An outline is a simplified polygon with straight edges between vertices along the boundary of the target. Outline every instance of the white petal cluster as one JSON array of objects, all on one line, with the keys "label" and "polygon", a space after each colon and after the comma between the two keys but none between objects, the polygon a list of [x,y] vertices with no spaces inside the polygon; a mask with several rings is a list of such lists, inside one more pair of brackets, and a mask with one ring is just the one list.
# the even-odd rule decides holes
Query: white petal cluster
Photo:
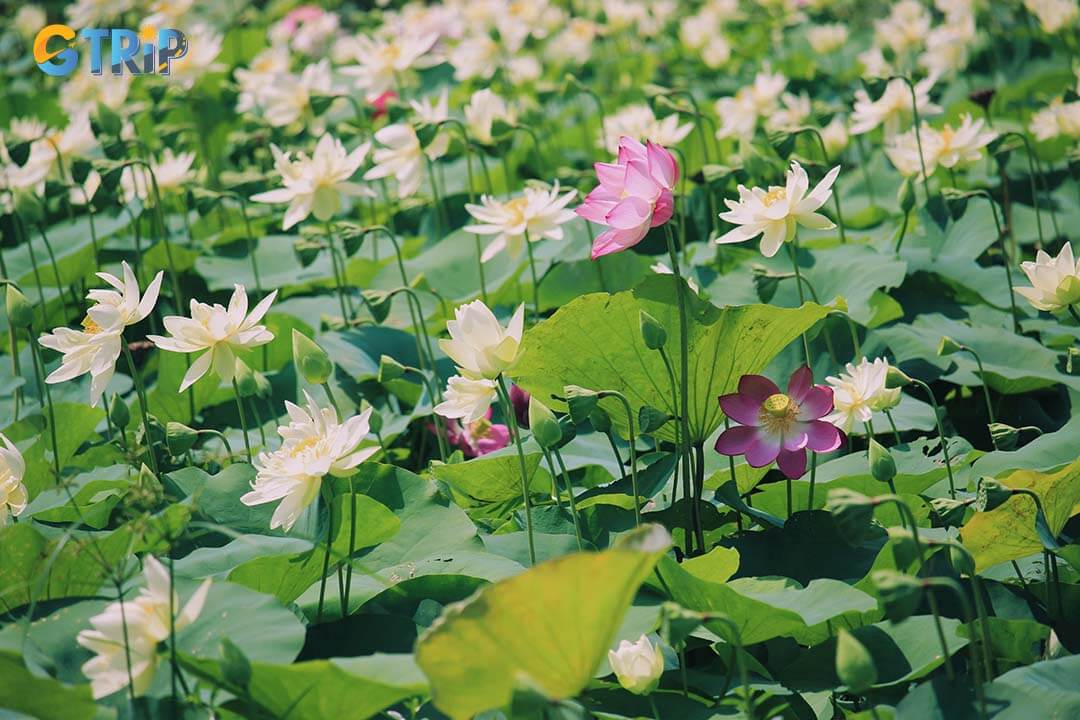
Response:
[{"label": "white petal cluster", "polygon": [[891,409],[899,403],[901,392],[900,388],[888,388],[886,384],[889,367],[888,361],[883,358],[877,358],[872,361],[864,357],[857,366],[847,362],[845,371],[836,376],[830,376],[825,379],[833,390],[834,412],[823,418],[848,433],[856,421],[862,423],[870,422],[873,411],[881,412]]},{"label": "white petal cluster", "polygon": [[560,196],[558,182],[551,189],[532,186],[526,187],[521,195],[505,201],[501,201],[491,196],[482,196],[480,205],[466,204],[466,209],[479,223],[464,226],[466,231],[495,237],[487,246],[481,256],[482,261],[487,262],[504,249],[512,258],[519,258],[524,248],[524,241],[536,242],[543,238],[561,240],[564,234],[561,226],[575,218],[575,213],[565,208],[577,193],[572,190]]},{"label": "white petal cluster", "polygon": [[323,479],[328,475],[343,477],[350,475],[359,465],[378,451],[378,446],[359,447],[370,431],[371,408],[341,423],[334,407],[322,407],[305,391],[306,406],[302,407],[290,402],[285,402],[290,422],[277,428],[283,442],[275,452],[261,452],[254,464],[257,472],[251,491],[241,497],[241,503],[251,506],[280,501],[271,518],[270,529],[280,528],[289,531],[302,513],[318,496]]},{"label": "white petal cluster", "polygon": [[1057,312],[1080,303],[1080,262],[1076,261],[1070,244],[1066,241],[1056,257],[1052,257],[1043,250],[1038,250],[1035,262],[1027,261],[1021,263],[1021,268],[1033,287],[1014,287],[1014,291],[1023,296],[1036,309],[1051,312]]},{"label": "white petal cluster", "polygon": [[97,699],[110,695],[128,686],[130,678],[135,696],[146,694],[153,680],[159,660],[159,645],[169,638],[172,629],[178,631],[192,624],[201,613],[211,584],[209,579],[203,582],[170,623],[170,610],[181,607],[179,597],[172,593],[168,570],[154,556],[146,556],[144,563],[145,586],[134,600],[112,602],[99,614],[90,619],[91,629],[80,631],[77,637],[78,644],[96,654],[80,668],[90,680],[93,697]]}]

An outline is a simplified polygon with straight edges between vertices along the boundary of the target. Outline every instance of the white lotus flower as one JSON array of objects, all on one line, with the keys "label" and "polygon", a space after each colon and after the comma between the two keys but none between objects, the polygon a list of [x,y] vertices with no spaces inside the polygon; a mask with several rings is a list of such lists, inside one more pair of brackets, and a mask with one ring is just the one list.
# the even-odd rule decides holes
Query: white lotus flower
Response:
[{"label": "white lotus flower", "polygon": [[371,408],[341,423],[334,407],[322,407],[304,390],[306,404],[304,408],[290,402],[285,402],[290,422],[277,429],[283,440],[282,446],[272,453],[262,452],[254,462],[257,473],[251,490],[240,498],[243,504],[252,506],[282,500],[271,517],[270,529],[280,528],[290,530],[302,512],[317,498],[324,478],[328,475],[347,477],[362,463],[378,451],[378,446],[358,448],[370,430]]},{"label": "white lotus flower", "polygon": [[[404,199],[412,196],[417,192],[426,170],[425,152],[412,125],[407,123],[399,123],[383,127],[375,133],[375,140],[382,146],[375,149],[373,156],[374,166],[364,174],[364,179],[371,180],[393,176],[397,182],[398,197]],[[448,137],[438,142],[438,147],[428,149],[445,152]]]},{"label": "white lotus flower", "polygon": [[357,65],[341,68],[342,74],[354,77],[357,87],[365,91],[369,95],[378,95],[390,90],[396,89],[401,74],[414,67],[424,66],[423,58],[431,49],[439,37],[433,33],[422,34],[407,33],[386,39],[362,36],[356,38],[354,49]]},{"label": "white lotus flower", "polygon": [[87,373],[91,373],[90,404],[95,408],[114,373],[116,362],[122,351],[124,327],[140,322],[148,316],[156,304],[164,272],[159,271],[141,296],[137,280],[131,268],[123,262],[123,281],[108,273],[100,272],[96,275],[115,289],[91,289],[86,298],[94,302],[82,322],[83,331],[60,327],[38,339],[39,344],[62,354],[61,365],[46,378],[47,383],[54,384],[73,379]]},{"label": "white lotus flower", "polygon": [[23,480],[25,472],[25,462],[19,450],[4,434],[0,432],[0,440],[4,444],[0,451],[0,528],[7,526],[11,517],[18,517],[24,510],[28,501],[28,495]]},{"label": "white lotus flower", "polygon": [[828,155],[834,157],[846,148],[849,142],[849,138],[846,121],[843,116],[838,114],[833,116],[829,123],[822,128],[820,132]]},{"label": "white lotus flower", "polygon": [[664,670],[664,658],[659,646],[653,646],[644,633],[636,642],[632,643],[626,640],[621,641],[616,650],[608,651],[608,661],[621,686],[632,693],[639,695],[647,695],[655,689]]},{"label": "white lotus flower", "polygon": [[950,124],[945,124],[941,130],[933,133],[932,140],[931,154],[939,165],[949,168],[978,161],[982,157],[984,148],[998,136],[992,131],[983,131],[984,119],[973,120],[970,114],[963,114],[960,124],[955,130]]},{"label": "white lotus flower", "polygon": [[1057,98],[1046,107],[1039,110],[1032,117],[1029,124],[1029,129],[1038,141],[1045,141],[1061,136],[1075,139],[1080,137],[1080,100],[1065,103],[1061,98]]},{"label": "white lotus flower", "polygon": [[892,5],[890,14],[887,18],[875,22],[875,40],[877,44],[889,47],[895,55],[902,55],[911,48],[920,46],[930,29],[932,19],[930,13],[919,0],[901,0]]},{"label": "white lotus flower", "polygon": [[492,127],[495,120],[501,120],[512,124],[517,116],[503,98],[488,89],[484,89],[473,93],[468,104],[464,107],[465,122],[471,139],[482,144],[489,144],[493,142]]},{"label": "white lotus flower", "polygon": [[[163,196],[172,191],[181,189],[184,184],[193,181],[196,177],[196,172],[191,169],[196,157],[192,152],[174,154],[170,148],[165,148],[159,159],[150,158],[149,162],[158,190]],[[154,199],[153,181],[145,166],[134,165],[123,168],[119,182],[127,203],[137,198],[152,205]]]},{"label": "white lotus flower", "polygon": [[602,138],[604,147],[613,154],[618,152],[620,138],[626,136],[642,142],[648,140],[666,147],[672,147],[682,141],[693,129],[693,123],[679,123],[679,115],[671,114],[659,121],[649,106],[644,104],[636,104],[628,106],[605,118]]},{"label": "white lotus flower", "polygon": [[171,61],[168,79],[186,89],[190,89],[196,80],[215,68],[214,63],[221,52],[225,36],[204,23],[199,23],[185,30],[189,46],[186,54]]},{"label": "white lotus flower", "polygon": [[716,132],[717,139],[732,137],[748,138],[752,136],[760,117],[768,117],[779,110],[779,101],[785,90],[788,80],[783,74],[762,70],[756,74],[752,84],[739,89],[734,97],[719,98],[713,106],[722,123]]},{"label": "white lotus flower", "polygon": [[80,0],[66,7],[64,11],[68,19],[68,24],[77,29],[85,27],[108,27],[107,21],[119,19],[122,14],[133,8],[135,4],[134,0]]},{"label": "white lotus flower", "polygon": [[115,111],[119,109],[125,102],[134,77],[129,72],[119,76],[108,73],[94,75],[90,72],[88,54],[87,59],[70,75],[58,94],[58,100],[62,109],[70,116],[96,112],[99,103]]},{"label": "white lotus flower", "polygon": [[454,79],[460,83],[475,78],[490,79],[499,65],[498,59],[501,52],[500,46],[488,34],[478,33],[462,39],[451,51],[448,58],[449,63],[454,67]]},{"label": "white lotus flower", "polygon": [[958,16],[958,20],[948,22],[931,30],[926,39],[926,51],[918,58],[919,65],[925,68],[930,76],[940,77],[963,69],[968,63],[970,47],[976,39],[976,28],[974,16],[970,15]]},{"label": "white lotus flower", "polygon": [[163,319],[165,329],[170,333],[169,337],[154,335],[147,336],[157,347],[165,351],[185,353],[205,352],[191,364],[181,383],[179,391],[183,392],[212,369],[222,381],[228,383],[233,380],[237,360],[236,353],[264,345],[273,340],[274,336],[260,321],[268,311],[277,294],[276,289],[264,298],[248,313],[247,293],[243,285],[236,284],[227,309],[219,304],[209,305],[192,299],[190,303],[191,317],[168,316]]},{"label": "white lotus flower", "polygon": [[1028,261],[1021,263],[1021,268],[1032,284],[1032,287],[1013,287],[1014,291],[1026,298],[1032,306],[1039,310],[1055,312],[1080,304],[1080,263],[1075,260],[1070,243],[1066,241],[1055,259],[1042,250],[1038,250],[1035,262]]},{"label": "white lotus flower", "polygon": [[250,200],[263,203],[289,203],[283,219],[282,230],[286,230],[313,214],[319,221],[328,221],[340,210],[343,196],[375,196],[372,190],[349,180],[362,165],[371,143],[364,143],[349,153],[338,139],[327,133],[320,138],[310,159],[300,152],[295,162],[275,145],[270,145],[275,161],[275,169],[281,174],[284,187],[254,195]]},{"label": "white lotus flower", "polygon": [[887,388],[886,383],[890,363],[883,358],[877,358],[872,362],[864,357],[857,366],[847,362],[844,372],[837,376],[830,376],[826,378],[833,391],[834,412],[823,419],[849,433],[855,421],[863,423],[871,422],[873,411],[883,412],[896,406],[900,402],[901,388]]},{"label": "white lotus flower", "polygon": [[872,46],[872,47],[858,54],[857,57],[858,62],[862,65],[864,74],[868,77],[875,78],[885,78],[894,74],[894,70],[892,65],[885,57],[880,47]]},{"label": "white lotus flower", "polygon": [[921,177],[924,163],[927,175],[932,175],[936,169],[936,153],[931,152],[931,144],[936,145],[936,132],[925,124],[921,126],[922,157],[920,161],[920,137],[916,136],[914,128],[905,132],[894,135],[884,149],[886,155],[899,172],[905,177],[916,178]]},{"label": "white lotus flower", "polygon": [[[911,91],[904,80],[897,78],[888,83],[881,97],[872,102],[863,88],[856,90],[850,130],[852,135],[864,134],[882,125],[887,138],[896,134],[900,129],[901,124],[913,116]],[[915,84],[916,103],[921,119],[925,119],[929,115],[941,112],[941,107],[930,102],[929,95],[934,79],[930,77]]]},{"label": "white lotus flower", "polygon": [[275,92],[274,88],[288,72],[290,59],[287,48],[283,46],[272,46],[258,53],[251,61],[247,68],[237,68],[234,73],[239,89],[236,109],[238,113],[257,111],[261,112]]},{"label": "white lotus flower", "polygon": [[130,678],[135,696],[144,695],[152,684],[157,668],[161,644],[169,638],[172,628],[178,631],[192,624],[201,613],[211,584],[210,578],[204,581],[170,623],[170,610],[180,607],[180,600],[176,592],[170,593],[169,572],[155,557],[147,555],[144,561],[144,576],[147,584],[133,600],[109,603],[101,613],[90,618],[91,629],[80,631],[76,639],[79,645],[96,654],[82,666],[82,672],[90,679],[92,694],[95,699],[106,697],[128,686]]},{"label": "white lotus flower", "polygon": [[710,38],[709,42],[701,51],[701,58],[706,67],[713,69],[717,69],[723,66],[730,60],[732,53],[732,48],[730,43],[724,35],[720,34],[716,34]]},{"label": "white lotus flower", "polygon": [[831,188],[840,170],[839,166],[834,167],[808,194],[809,183],[808,176],[799,163],[793,161],[788,172],[786,186],[770,186],[767,191],[755,187],[750,191],[742,185],[738,186],[740,198],[737,202],[725,199],[729,211],[718,215],[721,219],[739,226],[716,240],[718,244],[741,242],[762,235],[760,246],[762,254],[768,257],[774,256],[783,243],[793,240],[798,225],[816,229],[829,229],[835,227],[834,223],[818,211],[832,196]]},{"label": "white lotus flower", "polygon": [[566,206],[577,194],[572,189],[560,197],[558,181],[551,189],[527,186],[521,195],[506,201],[501,201],[491,196],[482,195],[480,205],[466,203],[465,208],[480,223],[465,226],[465,230],[476,234],[497,236],[487,246],[480,257],[484,263],[505,249],[512,258],[519,258],[525,247],[526,235],[530,242],[536,242],[543,238],[561,240],[564,235],[561,226],[576,216],[573,210],[567,210]]},{"label": "white lotus flower", "polygon": [[798,95],[786,92],[782,96],[782,107],[765,118],[765,126],[767,130],[793,130],[806,124],[812,113],[812,103],[810,97],[805,92]]},{"label": "white lotus flower", "polygon": [[507,369],[516,360],[523,332],[524,304],[519,305],[505,330],[492,312],[480,299],[455,308],[455,319],[447,322],[447,330],[451,339],[439,339],[440,348],[454,361],[462,375],[471,379],[495,379]]},{"label": "white lotus flower", "polygon": [[71,118],[64,129],[51,132],[44,130],[41,139],[36,141],[44,157],[54,160],[58,152],[65,167],[70,168],[71,160],[89,155],[98,146],[98,142],[93,132],[88,113],[79,113]]},{"label": "white lotus flower", "polygon": [[1038,20],[1043,31],[1052,35],[1067,29],[1076,29],[1080,8],[1076,0],[1024,0],[1024,5]]},{"label": "white lotus flower", "polygon": [[43,27],[47,24],[47,16],[45,10],[38,5],[30,4],[26,4],[20,6],[13,19],[12,26],[19,34],[26,38],[33,38],[38,32]]},{"label": "white lotus flower", "polygon": [[445,400],[434,408],[434,412],[443,417],[451,419],[459,419],[466,424],[473,423],[484,418],[497,394],[497,386],[495,380],[483,379],[472,379],[461,376],[453,376],[448,379]]},{"label": "white lotus flower", "polygon": [[600,29],[596,22],[585,18],[575,17],[570,19],[565,28],[548,43],[545,49],[546,57],[556,61],[580,64],[588,61],[591,55],[594,43]]},{"label": "white lotus flower", "polygon": [[814,52],[823,55],[831,54],[845,45],[848,38],[848,30],[845,24],[838,23],[811,26],[807,31],[807,39]]},{"label": "white lotus flower", "polygon": [[311,110],[311,99],[313,95],[329,95],[334,93],[329,59],[324,59],[305,67],[298,78],[292,75],[283,77],[265,90],[263,117],[272,127],[285,127],[302,119]]}]

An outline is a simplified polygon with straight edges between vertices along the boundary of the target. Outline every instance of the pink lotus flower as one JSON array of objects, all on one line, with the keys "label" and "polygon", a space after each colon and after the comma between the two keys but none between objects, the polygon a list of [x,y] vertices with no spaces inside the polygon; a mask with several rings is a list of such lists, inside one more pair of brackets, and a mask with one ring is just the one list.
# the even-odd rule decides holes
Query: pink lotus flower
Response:
[{"label": "pink lotus flower", "polygon": [[[466,458],[478,457],[506,447],[510,441],[510,435],[508,427],[503,424],[496,424],[491,422],[492,410],[489,408],[485,416],[474,422],[463,425],[454,419],[446,422],[446,435],[451,445],[462,450]],[[430,426],[433,431],[435,426]]]},{"label": "pink lotus flower", "polygon": [[760,375],[744,375],[739,380],[739,392],[718,397],[720,405],[726,416],[741,424],[723,431],[715,444],[716,451],[728,456],[743,455],[752,467],[763,467],[775,461],[786,477],[796,480],[806,472],[806,448],[818,452],[829,452],[840,446],[843,435],[834,425],[821,419],[833,410],[833,392],[828,386],[814,385],[811,370],[804,365],[791,375],[786,393],[782,393],[772,381]]},{"label": "pink lotus flower", "polygon": [[598,163],[594,165],[600,185],[588,194],[584,203],[575,209],[576,213],[585,219],[610,228],[595,239],[591,255],[593,259],[629,248],[641,242],[650,228],[662,225],[670,219],[674,210],[673,187],[678,177],[678,167],[672,154],[664,148],[650,141],[644,144],[624,135],[620,140],[617,163]]},{"label": "pink lotus flower", "polygon": [[372,119],[376,119],[387,114],[390,102],[398,97],[397,93],[392,90],[388,90],[371,99],[370,102],[373,107],[373,112]]}]

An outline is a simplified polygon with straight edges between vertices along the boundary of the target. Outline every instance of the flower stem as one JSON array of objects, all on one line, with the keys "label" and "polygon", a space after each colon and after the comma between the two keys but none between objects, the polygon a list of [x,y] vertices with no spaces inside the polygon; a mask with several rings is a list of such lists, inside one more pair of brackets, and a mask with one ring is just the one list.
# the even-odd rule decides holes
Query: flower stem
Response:
[{"label": "flower stem", "polygon": [[[920,567],[924,568],[926,564],[925,552],[919,538],[916,519],[906,502],[898,495],[894,494],[877,497],[878,502],[891,502],[895,504],[903,520],[909,523]],[[950,681],[955,680],[955,672],[952,665],[949,651],[942,626],[940,613],[935,595],[928,589],[926,594],[928,604],[934,619],[936,633],[941,647],[947,676]]]},{"label": "flower stem", "polygon": [[[583,550],[583,545],[580,518],[577,509],[572,483],[561,454],[557,448],[553,448],[551,453],[555,458],[558,464],[568,495],[568,500],[574,524],[578,548],[579,550]],[[554,466],[552,470],[554,476]]]},{"label": "flower stem", "polygon": [[329,572],[329,565],[333,541],[333,506],[330,491],[325,489],[322,493],[327,509],[326,547],[325,548],[320,582],[320,586],[316,618],[316,624],[321,623],[323,615],[327,580]]},{"label": "flower stem", "polygon": [[628,426],[628,437],[630,453],[631,486],[634,500],[635,527],[640,526],[641,521],[640,514],[637,470],[636,437],[633,411],[628,399],[619,391],[603,391],[599,395],[615,397],[620,400],[627,414]]},{"label": "flower stem", "polygon": [[899,254],[903,242],[905,238],[908,227],[910,214],[906,212],[904,212],[900,232],[894,247],[894,254]]},{"label": "flower stem", "polygon": [[921,387],[926,393],[929,398],[933,408],[937,428],[942,449],[943,457],[949,482],[950,494],[951,499],[956,499],[955,483],[951,466],[947,443],[941,418],[941,412],[933,392],[929,386],[924,382],[915,378],[911,378],[913,382]]},{"label": "flower stem", "polygon": [[[690,540],[693,527],[693,518],[690,487],[690,476],[684,474],[683,478],[686,521],[684,544],[684,554],[688,555],[690,551]],[[672,394],[672,411],[678,413],[679,394],[674,370],[665,349],[662,345],[658,350],[667,372]],[[673,484],[672,503],[676,502],[680,472],[679,459],[683,451],[680,429],[680,423],[677,418],[674,427],[676,454],[676,463],[673,469]],[[734,481],[734,470],[732,466],[732,478]]]},{"label": "flower stem", "polygon": [[895,443],[898,445],[901,443],[901,439],[891,412],[891,410],[885,410],[884,413],[889,423],[894,436]]},{"label": "flower stem", "polygon": [[898,78],[902,80],[908,87],[911,96],[913,115],[914,129],[919,157],[923,181],[927,202],[929,202],[930,196],[929,180],[926,168],[921,138],[920,119],[917,102],[917,92],[914,84],[910,77],[904,76],[892,76],[890,80]]},{"label": "flower stem", "polygon": [[234,391],[234,395],[239,415],[239,419],[241,424],[248,462],[252,463],[252,454],[248,432],[248,425],[241,395],[237,382],[234,375],[232,380],[232,384]]},{"label": "flower stem", "polygon": [[957,598],[961,606],[965,624],[967,625],[969,638],[970,670],[973,676],[974,689],[979,706],[979,717],[986,720],[987,716],[986,701],[980,669],[979,655],[975,640],[977,636],[974,616],[970,603],[964,590],[957,581],[951,578],[930,578],[926,580],[928,597],[932,597],[931,586],[937,586],[951,590]]},{"label": "flower stem", "polygon": [[330,253],[335,284],[343,319],[346,323],[350,320],[350,315],[347,309],[344,287],[345,279],[345,268],[339,268],[339,264],[334,245],[334,239],[331,222],[328,220],[325,224],[328,248]]},{"label": "flower stem", "polygon": [[137,393],[146,444],[152,470],[155,476],[159,476],[159,472],[149,420],[148,406],[145,388],[136,367],[126,339],[121,334],[121,345]]},{"label": "flower stem", "polygon": [[504,406],[504,412],[510,425],[511,433],[515,442],[521,475],[521,479],[530,561],[530,565],[535,565],[536,561],[535,544],[531,510],[532,512],[530,493],[528,483],[529,479],[524,454],[523,446],[514,408],[510,399],[503,376],[499,375],[497,379],[499,394]]},{"label": "flower stem", "polygon": [[[842,244],[846,244],[846,237],[840,199],[840,193],[835,187],[832,194],[837,215],[837,224]],[[831,164],[829,158],[825,143],[820,133],[817,128],[810,127],[805,130],[815,136],[818,142],[826,168]]]},{"label": "flower stem", "polygon": [[813,510],[816,478],[817,458],[817,454],[815,451],[811,451],[811,469],[809,489],[807,509],[808,511]]},{"label": "flower stem", "polygon": [[1068,305],[1067,308],[1069,313],[1076,322],[1080,325],[1080,314],[1077,310],[1075,305]]},{"label": "flower stem", "polygon": [[[682,459],[684,482],[688,483],[691,477],[689,445],[690,443],[688,390],[689,384],[689,321],[686,303],[687,288],[682,277],[675,245],[674,235],[669,223],[664,225],[669,257],[675,278],[680,327],[679,343],[680,357],[680,382],[679,415],[681,445],[679,449]],[[698,538],[702,539],[703,531],[699,522],[695,522],[695,532]],[[696,507],[698,500],[695,492],[692,501]],[[696,520],[697,513],[693,512]]]},{"label": "flower stem", "polygon": [[[793,238],[792,243],[788,246],[788,250],[796,279],[796,283],[800,305],[800,307],[805,304],[805,298],[802,286],[802,277],[797,258],[798,246],[797,238]],[[801,335],[805,355],[806,365],[812,369],[812,360],[810,352],[808,340],[804,331]]]},{"label": "flower stem", "polygon": [[533,307],[533,311],[534,324],[539,323],[540,319],[540,303],[539,284],[533,250],[529,237],[527,228],[524,233],[524,238],[528,256],[532,283]]},{"label": "flower stem", "polygon": [[53,461],[57,484],[60,484],[61,473],[54,409],[49,386],[45,380],[44,367],[37,344],[33,336],[32,328],[28,325],[27,330],[31,353],[40,393],[39,398],[42,402],[43,409],[47,406],[48,422],[53,453]]},{"label": "flower stem", "polygon": [[[450,118],[440,122],[438,125],[451,124],[458,128],[462,138],[466,163],[469,203],[475,203],[475,194],[472,161],[472,153],[474,149],[469,140],[467,129],[460,120]],[[479,234],[473,233],[476,249],[476,259],[482,299],[488,305],[488,294],[482,257],[483,250]]]}]

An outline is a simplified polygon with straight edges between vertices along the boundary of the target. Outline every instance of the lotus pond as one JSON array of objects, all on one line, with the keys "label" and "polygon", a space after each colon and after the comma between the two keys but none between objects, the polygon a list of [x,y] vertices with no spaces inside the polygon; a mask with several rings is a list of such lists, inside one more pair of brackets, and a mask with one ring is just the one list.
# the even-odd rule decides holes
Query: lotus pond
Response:
[{"label": "lotus pond", "polygon": [[52,0],[0,10],[0,529],[0,719],[645,719],[940,720],[1080,718],[1080,265],[1070,243],[1080,241],[1080,10],[1076,0],[657,0],[473,0],[343,3],[152,0]]}]

